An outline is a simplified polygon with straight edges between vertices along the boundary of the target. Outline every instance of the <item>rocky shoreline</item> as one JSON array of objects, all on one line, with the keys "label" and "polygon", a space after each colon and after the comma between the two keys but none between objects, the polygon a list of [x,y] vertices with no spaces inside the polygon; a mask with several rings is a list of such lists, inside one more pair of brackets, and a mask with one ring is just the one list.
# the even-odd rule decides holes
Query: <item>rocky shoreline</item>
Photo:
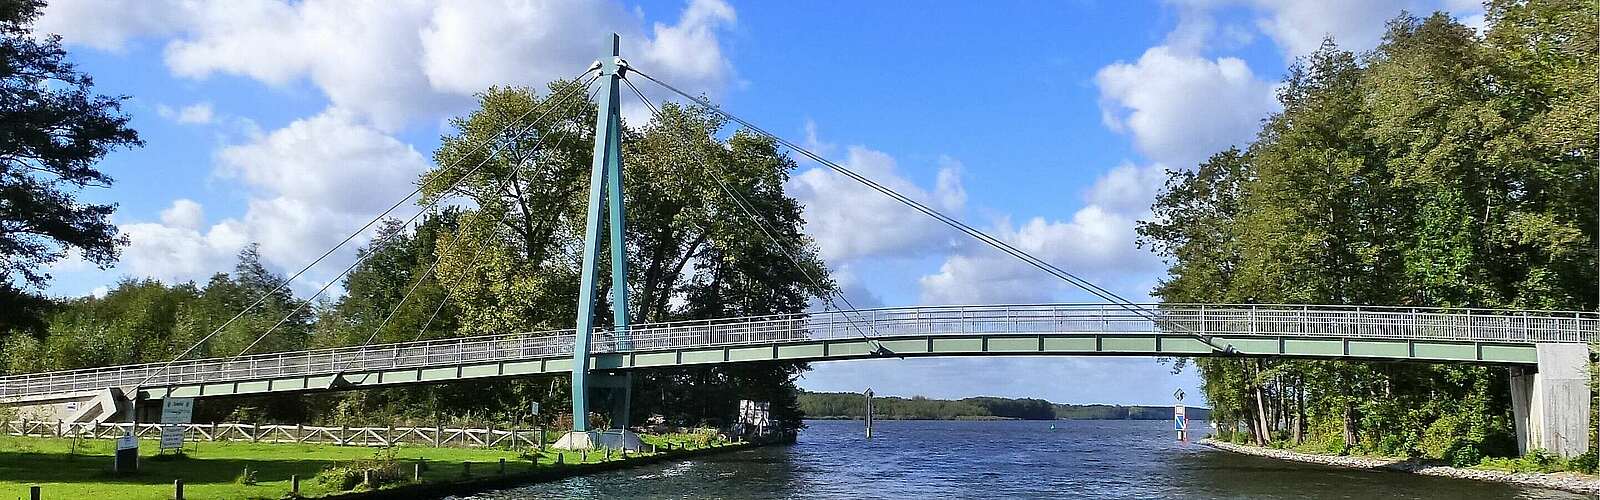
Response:
[{"label": "rocky shoreline", "polygon": [[1322,455],[1236,444],[1208,439],[1200,440],[1200,443],[1224,451],[1277,459],[1349,468],[1384,469],[1424,475],[1505,483],[1525,486],[1560,490],[1591,495],[1600,494],[1600,478],[1570,472],[1556,473],[1517,473],[1491,470],[1460,468],[1426,463],[1421,461],[1364,457]]}]

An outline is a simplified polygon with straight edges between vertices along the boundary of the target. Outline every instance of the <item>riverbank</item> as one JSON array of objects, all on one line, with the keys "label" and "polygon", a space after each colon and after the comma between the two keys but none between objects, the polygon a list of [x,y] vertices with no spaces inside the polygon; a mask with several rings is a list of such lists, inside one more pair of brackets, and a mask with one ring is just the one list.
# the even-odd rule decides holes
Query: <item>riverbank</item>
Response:
[{"label": "riverbank", "polygon": [[1198,443],[1224,451],[1291,461],[1349,468],[1389,470],[1431,476],[1496,482],[1524,486],[1552,489],[1592,495],[1600,493],[1600,477],[1568,472],[1544,473],[1511,472],[1473,468],[1460,468],[1435,464],[1420,460],[1349,456],[1324,455],[1230,443],[1207,438]]},{"label": "riverbank", "polygon": [[[174,480],[183,479],[186,497],[213,499],[283,498],[291,495],[292,478],[298,477],[301,498],[351,498],[430,497],[561,478],[734,449],[744,445],[709,443],[689,444],[689,436],[644,436],[647,443],[658,445],[658,453],[630,454],[626,459],[619,454],[545,451],[404,446],[380,448],[318,444],[286,444],[235,442],[201,443],[181,458],[156,456],[157,441],[142,441],[139,473],[115,476],[111,471],[112,441],[8,436],[0,437],[0,498],[28,498],[30,486],[39,485],[43,498],[115,498],[163,500],[173,498]],[[373,477],[390,476],[376,487],[324,479],[338,476],[328,470],[355,471],[353,477],[362,478],[361,468],[379,468]]]}]

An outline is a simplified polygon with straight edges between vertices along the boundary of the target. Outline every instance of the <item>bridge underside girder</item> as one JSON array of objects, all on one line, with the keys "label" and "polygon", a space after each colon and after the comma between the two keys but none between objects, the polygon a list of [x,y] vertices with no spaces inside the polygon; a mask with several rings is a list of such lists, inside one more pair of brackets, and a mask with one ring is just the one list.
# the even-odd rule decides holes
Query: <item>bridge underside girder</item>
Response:
[{"label": "bridge underside girder", "polygon": [[[1192,336],[1143,334],[1044,334],[947,334],[899,337],[875,341],[860,339],[809,340],[755,346],[727,346],[591,355],[591,368],[599,371],[782,360],[809,362],[904,357],[947,356],[1211,356],[1217,353]],[[363,389],[372,387],[564,373],[571,372],[573,362],[569,355],[557,354],[547,356],[466,363],[450,366],[347,371],[341,374],[236,381],[144,389],[140,395],[148,400],[169,397],[218,397],[268,393]],[[1533,366],[1540,360],[1534,345],[1467,341],[1283,337],[1255,335],[1248,338],[1216,337],[1218,343],[1232,344],[1241,355],[1381,361],[1455,362]]]}]

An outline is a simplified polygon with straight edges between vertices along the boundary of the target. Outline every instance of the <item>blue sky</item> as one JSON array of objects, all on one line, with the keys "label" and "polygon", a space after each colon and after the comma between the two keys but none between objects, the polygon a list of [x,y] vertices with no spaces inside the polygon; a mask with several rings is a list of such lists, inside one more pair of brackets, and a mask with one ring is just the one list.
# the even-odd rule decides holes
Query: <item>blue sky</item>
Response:
[{"label": "blue sky", "polygon": [[[1249,141],[1260,119],[1275,110],[1271,92],[1293,58],[1312,50],[1325,34],[1356,50],[1371,48],[1393,15],[1444,10],[1481,25],[1482,9],[1471,0],[1178,0],[1166,2],[726,2],[715,0],[612,2],[494,0],[478,2],[239,1],[235,2],[55,0],[36,30],[63,35],[74,61],[95,77],[99,92],[133,96],[126,106],[147,146],[110,155],[103,164],[117,184],[83,193],[86,199],[120,203],[115,220],[132,241],[116,269],[98,270],[72,259],[55,266],[51,295],[93,294],[124,276],[148,276],[170,281],[198,280],[228,268],[241,245],[259,241],[268,264],[289,274],[409,190],[450,118],[471,109],[471,94],[493,84],[535,85],[578,72],[605,49],[609,32],[624,34],[624,56],[640,69],[711,96],[729,109],[1134,300],[1145,300],[1164,269],[1159,260],[1135,247],[1132,232],[1169,169],[1188,168],[1212,152]],[[1088,297],[967,240],[814,164],[803,162],[788,190],[807,205],[808,230],[856,305],[1089,301]],[[1198,395],[1196,378],[1145,358],[948,358],[818,364],[800,384],[809,389],[946,397],[985,395],[1042,397],[1060,402],[1166,403],[1176,387]],[[296,285],[306,295],[331,278],[353,257],[344,251]],[[630,104],[629,116],[642,120],[642,109]]]}]

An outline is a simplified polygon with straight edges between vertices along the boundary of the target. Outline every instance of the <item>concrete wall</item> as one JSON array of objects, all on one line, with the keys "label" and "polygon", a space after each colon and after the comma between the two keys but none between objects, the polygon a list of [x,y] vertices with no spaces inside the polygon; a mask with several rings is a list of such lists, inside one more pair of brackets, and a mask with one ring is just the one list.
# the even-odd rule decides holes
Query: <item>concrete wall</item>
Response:
[{"label": "concrete wall", "polygon": [[1589,352],[1585,344],[1539,344],[1537,348],[1538,360],[1536,368],[1512,367],[1510,376],[1511,395],[1519,452],[1525,453],[1532,449],[1542,449],[1564,457],[1573,457],[1587,452],[1589,448],[1591,393],[1588,374]]}]

